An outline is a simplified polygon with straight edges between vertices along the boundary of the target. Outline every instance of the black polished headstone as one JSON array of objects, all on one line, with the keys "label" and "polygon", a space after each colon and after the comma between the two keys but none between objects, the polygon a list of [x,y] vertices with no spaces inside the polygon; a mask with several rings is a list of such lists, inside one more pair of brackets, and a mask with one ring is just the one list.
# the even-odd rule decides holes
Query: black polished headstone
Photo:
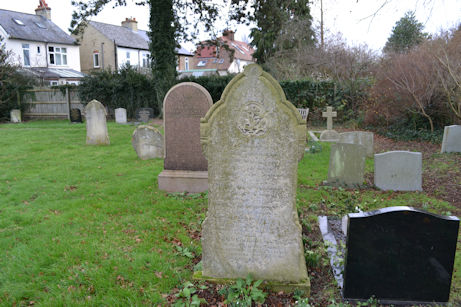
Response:
[{"label": "black polished headstone", "polygon": [[346,244],[347,250],[345,262],[343,297],[347,300],[366,300],[373,296],[382,302],[395,304],[413,302],[448,302],[459,227],[459,219],[455,217],[441,216],[409,207],[389,207],[375,211],[349,214]]},{"label": "black polished headstone", "polygon": [[82,117],[80,109],[76,108],[72,108],[70,112],[70,119],[72,123],[82,123]]},{"label": "black polished headstone", "polygon": [[136,110],[135,115],[137,121],[146,123],[153,119],[154,117],[154,112],[152,108],[140,108]]}]

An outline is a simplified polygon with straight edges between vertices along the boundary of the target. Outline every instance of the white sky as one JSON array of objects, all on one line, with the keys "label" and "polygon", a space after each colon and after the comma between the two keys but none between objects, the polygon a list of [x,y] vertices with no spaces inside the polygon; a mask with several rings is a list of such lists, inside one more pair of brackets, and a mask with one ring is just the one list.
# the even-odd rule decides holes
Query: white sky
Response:
[{"label": "white sky", "polygon": [[[386,0],[324,0],[324,11],[325,27],[332,33],[341,32],[351,45],[366,43],[371,48],[377,50],[382,48],[390,34],[393,26],[408,10],[415,10],[417,19],[425,25],[425,31],[431,33],[437,32],[441,29],[446,29],[461,23],[461,0],[388,0],[388,4],[381,9],[373,19],[367,17],[373,14]],[[98,21],[118,25],[127,17],[135,17],[138,21],[138,29],[148,30],[148,8],[135,5],[133,0],[127,0],[129,6],[113,9],[110,4],[97,16],[91,19]],[[70,0],[45,0],[51,9],[52,21],[67,32],[71,19],[73,8]],[[39,0],[0,0],[0,8],[34,14],[34,10],[38,6]],[[320,0],[311,0],[315,3],[312,8],[312,14],[314,18],[314,24],[318,27],[320,18]],[[249,35],[249,29],[241,25],[236,28],[236,40]],[[194,44],[186,44],[187,49],[192,50]],[[207,39],[208,35],[204,33],[200,38]]]}]

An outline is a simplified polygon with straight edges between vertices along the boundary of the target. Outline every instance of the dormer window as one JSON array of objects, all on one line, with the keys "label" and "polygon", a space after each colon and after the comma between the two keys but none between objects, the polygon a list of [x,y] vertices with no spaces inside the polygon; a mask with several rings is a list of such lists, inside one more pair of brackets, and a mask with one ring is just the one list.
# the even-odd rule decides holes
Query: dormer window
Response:
[{"label": "dormer window", "polygon": [[20,19],[17,19],[13,18],[13,21],[17,24],[22,26],[26,26],[25,25]]},{"label": "dormer window", "polygon": [[52,65],[67,65],[67,48],[58,47],[54,47],[50,46],[49,48],[48,46],[49,56],[49,63]]}]

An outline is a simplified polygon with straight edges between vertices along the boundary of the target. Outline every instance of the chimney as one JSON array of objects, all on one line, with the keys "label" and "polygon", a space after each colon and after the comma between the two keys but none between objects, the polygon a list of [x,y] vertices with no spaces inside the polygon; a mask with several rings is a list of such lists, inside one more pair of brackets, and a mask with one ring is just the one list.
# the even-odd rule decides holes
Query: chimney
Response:
[{"label": "chimney", "polygon": [[121,23],[122,26],[130,29],[135,32],[139,31],[138,30],[138,28],[136,18],[126,18],[124,22],[123,20]]},{"label": "chimney", "polygon": [[50,9],[45,1],[46,0],[39,0],[39,6],[35,9],[36,15],[45,17],[46,19],[51,20],[51,7]]},{"label": "chimney", "polygon": [[227,29],[223,31],[223,36],[227,37],[230,41],[234,41],[234,31],[230,30],[227,30]]}]

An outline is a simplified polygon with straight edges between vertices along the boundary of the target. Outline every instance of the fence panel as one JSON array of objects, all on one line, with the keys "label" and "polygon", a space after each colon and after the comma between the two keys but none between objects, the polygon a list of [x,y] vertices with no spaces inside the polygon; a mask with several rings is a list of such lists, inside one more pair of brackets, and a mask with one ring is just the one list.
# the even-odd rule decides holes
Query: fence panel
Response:
[{"label": "fence panel", "polygon": [[[58,89],[50,89],[35,89],[27,91],[23,101],[29,105],[27,112],[23,115],[28,118],[39,118],[43,119],[60,118],[68,118],[68,107],[66,93]],[[83,105],[80,101],[76,90],[69,90],[70,92],[71,108],[79,108],[83,114],[84,109]]]}]

